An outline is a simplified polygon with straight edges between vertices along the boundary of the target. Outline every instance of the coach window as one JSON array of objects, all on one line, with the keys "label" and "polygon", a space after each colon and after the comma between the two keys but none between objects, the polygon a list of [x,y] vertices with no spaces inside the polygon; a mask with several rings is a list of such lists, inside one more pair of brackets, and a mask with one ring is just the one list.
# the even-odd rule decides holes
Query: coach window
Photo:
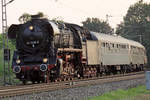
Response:
[{"label": "coach window", "polygon": [[120,44],[119,46],[122,50],[123,47],[124,46]]},{"label": "coach window", "polygon": [[115,47],[113,43],[112,45],[113,49]]},{"label": "coach window", "polygon": [[117,48],[119,48],[119,44],[117,44]]},{"label": "coach window", "polygon": [[127,48],[126,45],[124,45],[125,49]]},{"label": "coach window", "polygon": [[106,47],[110,46],[108,45],[110,44],[106,43]]},{"label": "coach window", "polygon": [[129,49],[129,45],[125,45],[127,46],[127,49]]},{"label": "coach window", "polygon": [[141,50],[142,49],[138,47],[138,53],[141,54],[142,54]]},{"label": "coach window", "polygon": [[119,45],[121,46],[121,49],[123,49],[123,45]]},{"label": "coach window", "polygon": [[122,48],[125,49],[126,49],[126,45],[122,45]]},{"label": "coach window", "polygon": [[143,49],[142,48],[143,54],[144,55],[146,55],[146,51]]},{"label": "coach window", "polygon": [[108,43],[106,43],[106,47],[110,50],[110,44]]},{"label": "coach window", "polygon": [[134,50],[134,48],[135,47],[131,46],[131,49]]},{"label": "coach window", "polygon": [[121,48],[121,44],[119,44],[119,50]]},{"label": "coach window", "polygon": [[140,50],[140,51],[142,55],[144,55],[144,51],[141,47]]},{"label": "coach window", "polygon": [[105,42],[102,42],[102,47],[105,47]]}]

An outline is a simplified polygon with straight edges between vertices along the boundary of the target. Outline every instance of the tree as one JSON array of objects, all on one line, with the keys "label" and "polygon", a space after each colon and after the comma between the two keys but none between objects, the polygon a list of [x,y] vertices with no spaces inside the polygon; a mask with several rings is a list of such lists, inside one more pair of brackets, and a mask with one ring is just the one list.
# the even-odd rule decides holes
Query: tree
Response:
[{"label": "tree", "polygon": [[39,17],[44,17],[45,16],[43,12],[38,12],[37,15],[41,16]]},{"label": "tree", "polygon": [[56,23],[64,23],[63,18],[61,16],[59,17],[52,18],[52,22],[53,21]]},{"label": "tree", "polygon": [[144,3],[143,0],[141,0],[139,1],[133,5],[129,7],[129,8],[125,17],[124,16],[124,21],[120,24],[118,26],[116,30],[116,34],[119,34],[129,39],[130,39],[140,42],[145,46],[147,51],[149,65],[150,63],[150,4]]},{"label": "tree", "polygon": [[[15,48],[15,45],[12,43],[16,41],[8,40],[8,47],[12,50],[16,49]],[[3,35],[5,34],[0,34],[0,51],[3,47]],[[7,43],[5,39],[5,46],[7,46]]]},{"label": "tree", "polygon": [[[21,15],[18,20],[19,20],[20,23],[26,23],[26,22],[31,20],[32,19],[32,15],[28,13],[25,13]],[[40,17],[44,17],[45,16],[43,12],[38,12],[36,15]]]},{"label": "tree", "polygon": [[106,21],[103,21],[97,18],[87,18],[85,22],[84,20],[82,23],[84,28],[85,27],[91,31],[98,32],[102,33],[109,34],[113,33],[113,30]]},{"label": "tree", "polygon": [[31,15],[27,13],[24,13],[24,14],[20,16],[18,20],[19,20],[20,23],[24,23],[30,20],[31,20]]},{"label": "tree", "polygon": [[121,35],[124,34],[124,23],[122,21],[121,23],[117,25],[117,28],[115,33],[119,35],[120,33]]}]

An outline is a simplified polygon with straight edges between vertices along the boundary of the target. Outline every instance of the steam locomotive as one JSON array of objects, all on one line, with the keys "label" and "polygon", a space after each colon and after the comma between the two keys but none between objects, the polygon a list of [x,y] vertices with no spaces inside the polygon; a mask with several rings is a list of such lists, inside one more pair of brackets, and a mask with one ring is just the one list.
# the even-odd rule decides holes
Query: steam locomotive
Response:
[{"label": "steam locomotive", "polygon": [[11,25],[8,31],[8,35],[9,39],[16,39],[16,49],[13,54],[12,67],[13,71],[16,75],[17,78],[21,80],[25,85],[27,81],[32,81],[33,83],[48,82],[54,81],[57,79],[62,79],[78,77],[78,78],[83,77],[89,77],[100,76],[105,74],[107,75],[112,73],[114,74],[118,72],[123,73],[143,70],[143,66],[147,63],[147,59],[144,46],[137,42],[130,40],[124,38],[120,36],[115,36],[109,35],[93,32],[91,32],[84,28],[80,26],[74,24],[66,23],[57,23],[44,18],[34,17],[31,20],[23,24],[16,25],[16,24]]}]

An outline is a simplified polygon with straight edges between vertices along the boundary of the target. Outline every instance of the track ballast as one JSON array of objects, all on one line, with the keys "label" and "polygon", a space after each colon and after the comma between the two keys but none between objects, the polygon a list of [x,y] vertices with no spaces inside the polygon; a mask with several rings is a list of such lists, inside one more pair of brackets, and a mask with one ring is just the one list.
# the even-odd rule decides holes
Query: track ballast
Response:
[{"label": "track ballast", "polygon": [[28,94],[37,93],[48,91],[52,91],[56,90],[69,88],[80,87],[90,85],[102,84],[106,83],[122,81],[126,80],[130,80],[139,78],[143,78],[144,77],[144,73],[142,70],[141,72],[127,73],[129,74],[117,75],[105,76],[101,77],[87,78],[77,80],[77,79],[65,81],[49,83],[39,84],[26,85],[12,86],[0,87],[0,98],[2,98],[16,96]]}]

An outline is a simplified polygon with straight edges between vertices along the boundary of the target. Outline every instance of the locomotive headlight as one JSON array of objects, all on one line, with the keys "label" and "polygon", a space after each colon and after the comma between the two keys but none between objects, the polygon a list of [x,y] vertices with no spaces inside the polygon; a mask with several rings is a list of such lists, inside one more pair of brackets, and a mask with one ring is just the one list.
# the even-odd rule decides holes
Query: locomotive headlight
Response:
[{"label": "locomotive headlight", "polygon": [[33,30],[33,26],[29,26],[29,30]]},{"label": "locomotive headlight", "polygon": [[43,58],[43,62],[46,63],[47,63],[48,59],[47,58]]},{"label": "locomotive headlight", "polygon": [[16,61],[17,64],[20,64],[21,62],[18,58]]}]

